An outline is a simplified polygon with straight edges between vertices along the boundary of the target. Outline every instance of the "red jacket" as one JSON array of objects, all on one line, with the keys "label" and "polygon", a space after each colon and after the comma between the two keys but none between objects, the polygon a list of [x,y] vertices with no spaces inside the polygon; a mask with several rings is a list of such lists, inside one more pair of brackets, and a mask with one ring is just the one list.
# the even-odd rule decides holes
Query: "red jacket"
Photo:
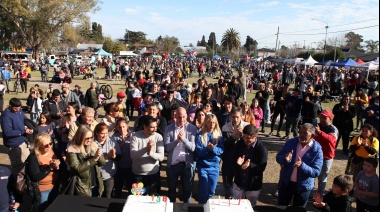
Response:
[{"label": "red jacket", "polygon": [[326,127],[321,127],[323,126],[319,125],[321,131],[320,132],[320,133],[314,136],[314,139],[321,145],[324,159],[332,159],[335,157],[335,153],[336,145],[338,137],[338,129],[332,124]]}]

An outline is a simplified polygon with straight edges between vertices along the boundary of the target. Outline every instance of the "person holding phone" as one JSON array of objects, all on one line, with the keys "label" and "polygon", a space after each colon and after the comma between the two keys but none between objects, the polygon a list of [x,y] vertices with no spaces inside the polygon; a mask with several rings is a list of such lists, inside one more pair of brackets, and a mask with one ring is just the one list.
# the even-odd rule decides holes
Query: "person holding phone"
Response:
[{"label": "person holding phone", "polygon": [[74,188],[74,195],[83,196],[94,197],[98,197],[102,194],[104,189],[102,177],[100,167],[106,164],[105,159],[103,155],[103,150],[95,143],[93,139],[93,135],[92,131],[88,127],[84,125],[80,125],[77,130],[73,139],[67,150],[67,157],[66,161],[71,172],[79,178],[76,182]]},{"label": "person holding phone", "polygon": [[218,182],[220,166],[221,156],[224,150],[224,144],[221,130],[220,130],[217,118],[214,114],[207,115],[203,126],[201,131],[196,135],[195,141],[196,145],[195,149],[195,153],[197,157],[197,162],[196,166],[198,170],[199,185],[198,192],[198,204],[206,204],[207,200],[211,198],[215,194],[215,190]]}]

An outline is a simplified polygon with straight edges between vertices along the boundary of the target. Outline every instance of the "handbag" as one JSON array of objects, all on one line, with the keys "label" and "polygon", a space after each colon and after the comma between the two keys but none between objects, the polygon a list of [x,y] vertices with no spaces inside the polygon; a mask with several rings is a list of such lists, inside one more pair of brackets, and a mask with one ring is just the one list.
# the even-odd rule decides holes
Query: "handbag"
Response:
[{"label": "handbag", "polygon": [[22,169],[17,173],[16,180],[16,191],[21,194],[25,194],[27,190],[28,186],[27,185],[27,176],[25,168],[25,165],[23,165]]},{"label": "handbag", "polygon": [[77,177],[78,176],[74,175],[72,176],[67,180],[65,184],[62,185],[60,192],[61,195],[69,195],[73,196],[75,193],[75,189],[77,178]]}]

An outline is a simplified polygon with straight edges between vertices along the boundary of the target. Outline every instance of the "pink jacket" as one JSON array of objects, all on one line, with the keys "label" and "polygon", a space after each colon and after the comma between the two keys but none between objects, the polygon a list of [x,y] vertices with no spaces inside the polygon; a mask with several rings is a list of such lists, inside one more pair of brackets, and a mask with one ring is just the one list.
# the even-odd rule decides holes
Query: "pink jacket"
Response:
[{"label": "pink jacket", "polygon": [[[251,109],[252,114],[254,114],[256,123],[256,128],[259,128],[260,127],[260,123],[263,118],[263,112],[261,108],[259,107],[257,108],[255,108]],[[256,115],[255,113],[256,111]]]}]

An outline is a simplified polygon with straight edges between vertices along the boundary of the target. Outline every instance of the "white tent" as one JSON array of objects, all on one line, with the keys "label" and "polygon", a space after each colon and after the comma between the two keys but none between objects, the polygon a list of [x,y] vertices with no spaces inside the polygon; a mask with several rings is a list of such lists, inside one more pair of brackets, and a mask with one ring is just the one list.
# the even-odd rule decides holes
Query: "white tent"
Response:
[{"label": "white tent", "polygon": [[296,65],[312,66],[314,66],[315,63],[318,63],[318,61],[314,60],[310,54],[309,58],[301,62],[296,63]]},{"label": "white tent", "polygon": [[372,62],[368,62],[363,64],[355,65],[357,66],[351,66],[357,68],[361,68],[371,70],[377,70],[378,66],[378,64],[376,64],[373,60]]}]

